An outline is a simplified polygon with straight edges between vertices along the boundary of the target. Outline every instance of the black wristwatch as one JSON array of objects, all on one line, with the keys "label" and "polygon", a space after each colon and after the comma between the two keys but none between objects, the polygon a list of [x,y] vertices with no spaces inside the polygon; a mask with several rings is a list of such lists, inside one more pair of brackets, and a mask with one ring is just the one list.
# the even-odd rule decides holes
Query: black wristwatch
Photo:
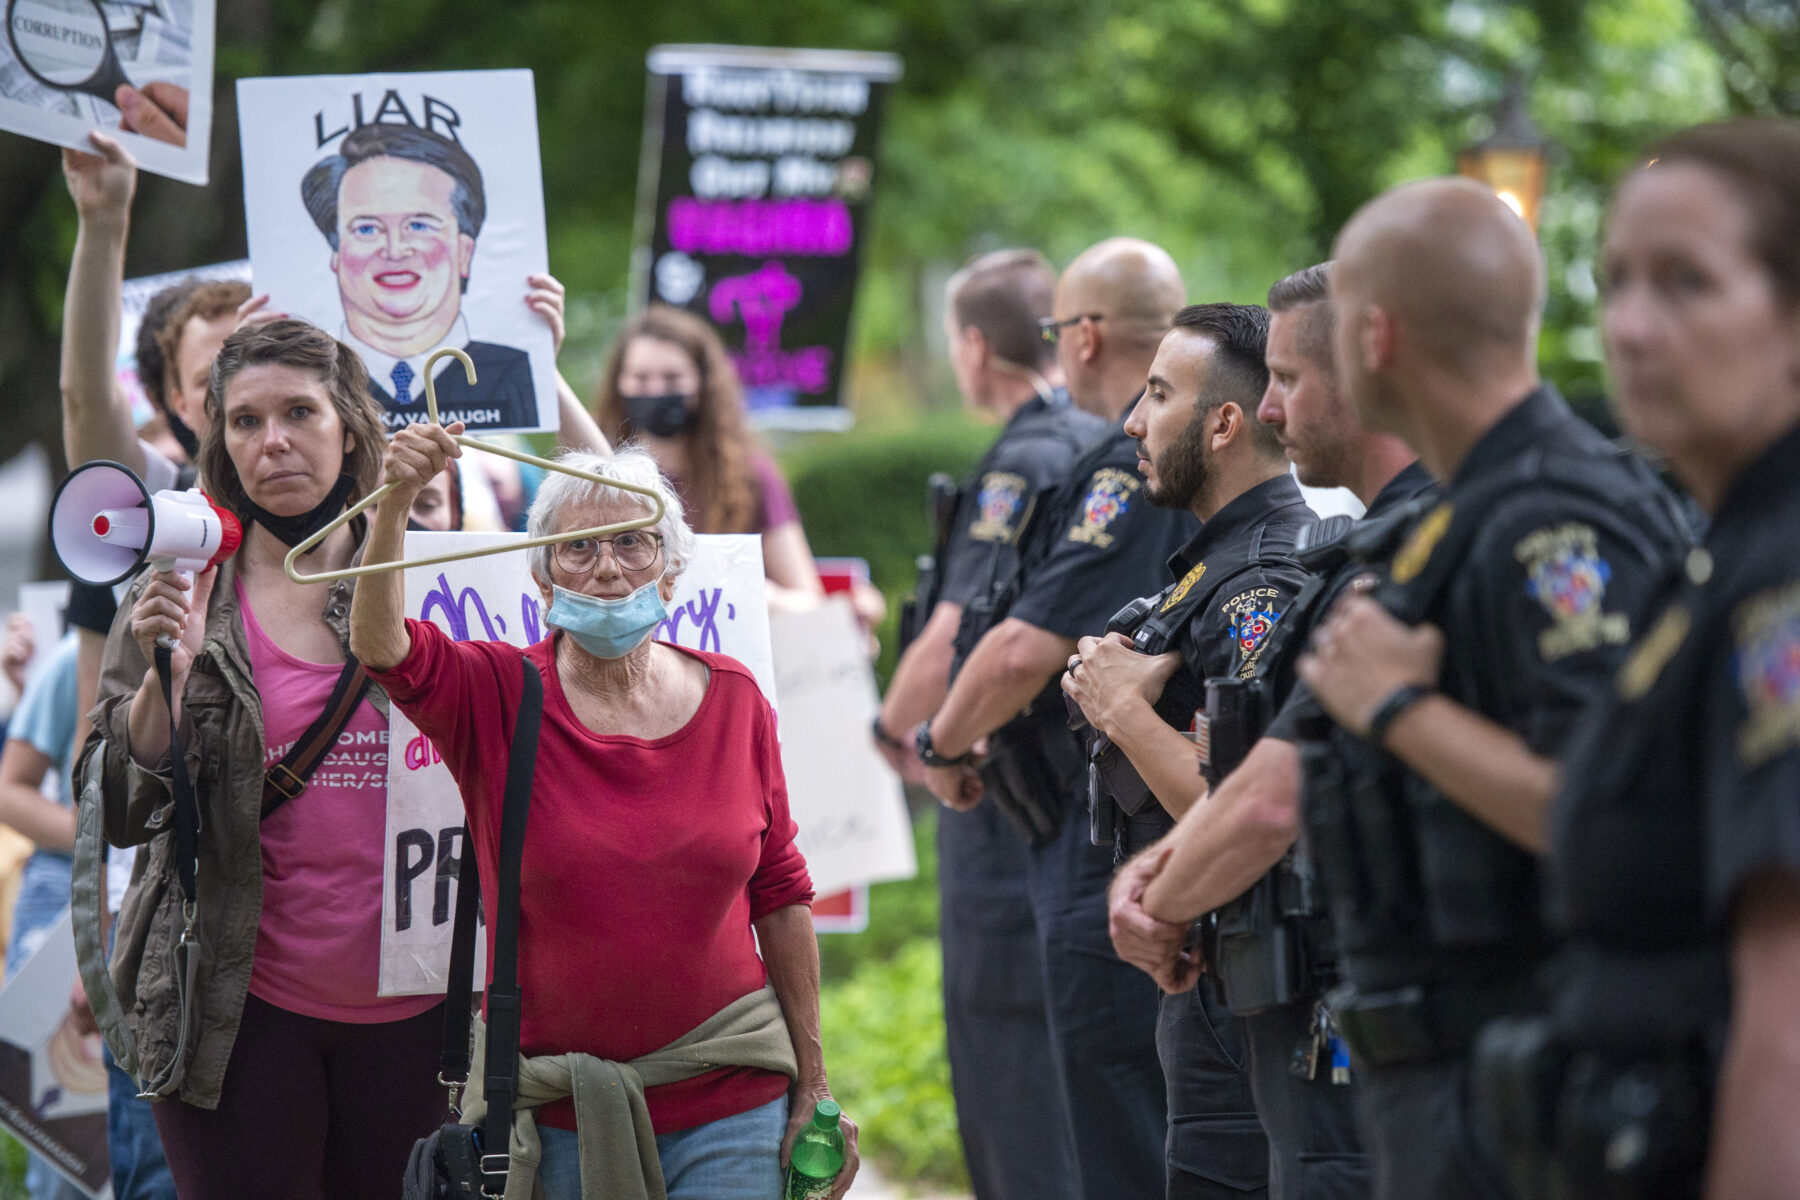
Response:
[{"label": "black wristwatch", "polygon": [[925,766],[934,768],[953,767],[967,764],[973,758],[973,749],[953,758],[944,756],[938,753],[933,744],[930,729],[930,721],[926,720],[919,725],[915,735],[915,747],[919,757]]},{"label": "black wristwatch", "polygon": [[908,748],[905,742],[888,732],[882,722],[881,716],[878,711],[871,723],[871,729],[873,738],[877,744],[891,750],[904,753]]},{"label": "black wristwatch", "polygon": [[1395,689],[1381,704],[1370,718],[1365,739],[1377,746],[1382,746],[1391,727],[1402,714],[1420,701],[1433,694],[1435,689],[1419,684],[1406,684]]}]

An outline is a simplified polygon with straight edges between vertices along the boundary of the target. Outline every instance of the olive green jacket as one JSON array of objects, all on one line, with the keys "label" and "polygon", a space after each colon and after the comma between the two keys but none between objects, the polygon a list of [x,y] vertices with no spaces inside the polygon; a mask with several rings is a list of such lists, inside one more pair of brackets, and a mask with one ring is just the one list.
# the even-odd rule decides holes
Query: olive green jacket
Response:
[{"label": "olive green jacket", "polygon": [[[115,1056],[145,1090],[208,1109],[216,1108],[247,995],[259,925],[263,883],[260,826],[265,740],[260,696],[254,678],[235,585],[236,563],[226,560],[209,599],[204,646],[193,662],[180,700],[182,744],[201,810],[194,928],[185,947],[182,897],[173,864],[173,780],[168,759],[150,769],[133,762],[128,751],[128,710],[150,667],[129,630],[131,611],[148,578],[137,579],[121,604],[104,653],[92,733],[84,746],[77,779],[82,810],[78,824],[75,892],[77,949],[92,1004]],[[117,847],[145,844],[117,921],[108,977],[99,947],[98,910],[103,904],[104,883],[96,878],[104,840]],[[322,617],[347,651],[352,580],[320,586]],[[385,692],[373,685],[368,697],[385,716],[388,702]]]}]

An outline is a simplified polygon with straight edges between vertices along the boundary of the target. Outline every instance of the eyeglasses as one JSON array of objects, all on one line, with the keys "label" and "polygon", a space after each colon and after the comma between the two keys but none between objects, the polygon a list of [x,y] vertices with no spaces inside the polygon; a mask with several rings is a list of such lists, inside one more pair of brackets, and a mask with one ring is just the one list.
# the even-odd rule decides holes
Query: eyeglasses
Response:
[{"label": "eyeglasses", "polygon": [[554,545],[553,554],[556,563],[571,574],[582,574],[594,569],[603,547],[610,546],[615,560],[623,570],[633,571],[646,569],[655,562],[660,551],[661,537],[640,530],[620,534],[612,538],[578,538]]},{"label": "eyeglasses", "polygon": [[1096,313],[1086,313],[1059,321],[1049,317],[1039,319],[1037,323],[1040,337],[1046,343],[1053,345],[1058,343],[1062,329],[1087,320],[1098,322],[1104,319],[1104,314]]}]

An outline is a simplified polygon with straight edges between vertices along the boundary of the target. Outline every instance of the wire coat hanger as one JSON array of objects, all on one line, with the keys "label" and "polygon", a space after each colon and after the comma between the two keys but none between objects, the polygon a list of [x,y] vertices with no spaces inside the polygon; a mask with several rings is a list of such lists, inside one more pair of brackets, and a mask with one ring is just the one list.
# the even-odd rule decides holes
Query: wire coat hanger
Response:
[{"label": "wire coat hanger", "polygon": [[[408,568],[441,564],[558,543],[586,537],[596,538],[649,527],[662,520],[666,502],[654,489],[586,471],[472,437],[452,435],[458,444],[648,498],[655,511],[645,518],[533,538],[480,549],[460,551],[414,560],[398,560],[306,575],[295,570],[296,560],[337,530],[388,495],[397,486],[391,483],[382,485],[290,550],[283,563],[287,576],[296,583],[313,584],[356,578]],[[432,367],[436,360],[449,354],[459,360],[471,387],[476,381],[476,370],[469,356],[461,350],[444,346],[428,355],[423,368],[428,416],[432,423],[440,424]]]}]

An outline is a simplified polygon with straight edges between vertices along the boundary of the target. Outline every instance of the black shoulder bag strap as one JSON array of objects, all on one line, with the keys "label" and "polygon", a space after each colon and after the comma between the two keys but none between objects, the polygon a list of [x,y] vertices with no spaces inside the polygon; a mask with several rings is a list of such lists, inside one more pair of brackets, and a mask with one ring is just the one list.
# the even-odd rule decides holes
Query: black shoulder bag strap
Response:
[{"label": "black shoulder bag strap", "polygon": [[[498,1196],[505,1188],[520,1049],[521,1001],[517,970],[522,855],[543,709],[543,681],[532,660],[522,657],[524,695],[511,746],[504,796],[499,854],[498,906],[489,934],[494,938],[493,977],[488,987],[484,1082],[487,1112],[483,1127],[481,1171],[488,1192]],[[465,827],[445,1022],[444,1067],[446,1080],[467,1076],[470,1065],[470,999],[474,986],[474,898],[479,892],[473,850]]]},{"label": "black shoulder bag strap", "polygon": [[288,801],[297,798],[305,788],[306,782],[328,754],[343,730],[366,696],[373,682],[363,666],[352,656],[347,656],[345,664],[323,709],[281,760],[265,772],[260,818],[264,820]]}]

